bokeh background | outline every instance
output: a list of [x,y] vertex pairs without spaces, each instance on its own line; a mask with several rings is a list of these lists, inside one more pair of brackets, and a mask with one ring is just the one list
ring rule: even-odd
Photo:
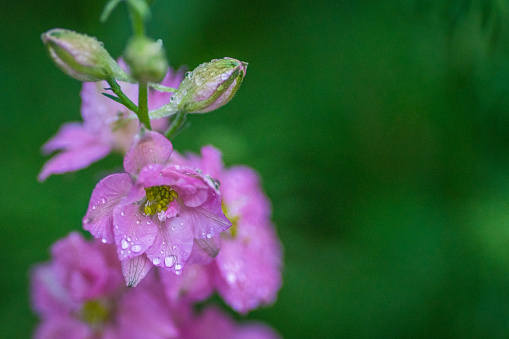
[[[509,337],[509,2],[505,0],[397,0],[375,1],[349,0],[257,0],[156,0],[148,32],[151,37],[163,39],[172,65],[192,68],[213,58],[229,56],[250,62],[246,78],[234,101],[214,113],[190,117],[192,126],[174,140],[177,150],[197,152],[202,145],[212,144],[222,149],[226,164],[248,164],[262,175],[264,188],[273,203],[273,217],[285,249],[284,284],[275,305],[252,312],[247,318],[266,321],[286,338],[391,337]],[[80,120],[80,83],[63,75],[47,58],[39,34],[53,27],[69,28],[100,38],[113,56],[120,56],[131,31],[125,6],[120,6],[103,25],[98,19],[105,0],[1,1],[0,17],[0,338],[29,338],[37,322],[29,307],[28,272],[31,265],[49,259],[48,248],[54,241],[79,228],[92,189],[100,177],[119,168],[121,157],[115,154],[83,171],[37,182],[35,177],[46,159],[40,153],[40,147],[64,122]]]

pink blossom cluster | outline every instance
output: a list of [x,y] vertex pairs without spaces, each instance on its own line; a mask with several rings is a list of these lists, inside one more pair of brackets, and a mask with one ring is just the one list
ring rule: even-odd
[[[35,338],[279,338],[273,330],[262,324],[238,324],[216,307],[208,306],[201,312],[195,312],[194,304],[203,302],[216,292],[235,312],[246,313],[261,306],[273,303],[281,286],[281,246],[271,219],[271,205],[261,188],[257,172],[245,166],[224,168],[220,151],[211,146],[202,147],[201,154],[182,155],[173,150],[173,144],[160,132],[168,126],[168,118],[154,119],[155,130],[147,130],[121,105],[101,95],[105,83],[85,83],[82,92],[82,108],[83,124],[66,124],[44,147],[45,151],[62,151],[46,163],[39,176],[42,181],[50,175],[74,171],[85,167],[114,150],[122,153],[124,172],[107,175],[93,189],[88,207],[83,219],[83,228],[96,239],[89,242],[76,232],[52,245],[52,261],[35,267],[32,273],[32,293],[33,307],[42,320],[35,334]],[[167,93],[149,92],[149,107],[159,107],[169,100]],[[170,70],[162,84],[177,87],[183,76]],[[127,95],[133,95],[137,85],[122,86]]]
[[228,315],[215,306],[208,306],[200,312],[195,311],[189,302],[170,302],[166,295],[171,294],[173,287],[168,281],[159,277],[160,271],[153,270],[136,288],[127,288],[123,282],[120,264],[116,256],[115,246],[97,241],[87,241],[78,233],[74,232],[54,244],[51,249],[52,258],[50,262],[38,265],[32,271],[32,300],[33,308],[41,318],[41,322],[34,334],[34,339],[66,339],[115,338],[137,339],[141,338],[154,339],[182,338],[194,339],[245,338],[276,339],[280,336],[269,327],[258,322],[237,323]]

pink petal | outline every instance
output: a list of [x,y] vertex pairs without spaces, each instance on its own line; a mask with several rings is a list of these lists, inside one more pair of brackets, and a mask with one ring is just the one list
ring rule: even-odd
[[117,246],[117,253],[120,260],[129,259],[140,255],[145,252],[154,242],[155,237],[158,233],[158,226],[156,222],[152,220],[152,217],[144,215],[140,205],[130,204],[119,204],[114,210],[113,214],[115,242]]
[[92,337],[93,333],[91,329],[85,324],[69,316],[65,316],[63,317],[54,317],[44,320],[34,333],[34,339],[87,339]]
[[213,285],[210,276],[210,267],[207,265],[187,265],[180,276],[173,273],[167,270],[159,270],[159,275],[165,291],[166,295],[172,304],[176,305],[184,300],[190,302],[199,302],[204,300],[210,296],[213,292]]
[[121,174],[113,174],[103,179],[97,184],[92,193],[87,212],[83,219],[83,228],[91,233],[94,237],[102,239],[107,243],[114,243],[113,228],[113,209],[130,190],[132,186],[131,180],[128,174],[123,173]]
[[85,144],[79,147],[66,150],[56,155],[48,161],[46,162],[38,176],[38,181],[44,181],[49,176],[53,174],[60,174],[74,171],[88,167],[91,164],[104,157],[110,153],[111,149],[109,145],[98,142],[96,143],[91,143]]
[[72,122],[64,124],[53,138],[52,138],[42,147],[43,153],[48,154],[53,152],[59,150],[70,148],[75,148],[80,147],[89,143],[93,143],[97,142],[97,136],[92,135],[85,129],[81,123]]
[[180,273],[184,264],[191,252],[193,244],[193,237],[190,226],[182,218],[174,217],[176,218],[167,219],[165,223],[159,224],[156,238],[153,244],[146,252],[147,255],[154,265],[172,270],[173,272]]
[[180,216],[189,224],[192,225],[193,229],[194,237],[198,239],[211,238],[227,229],[231,226],[231,223],[224,215],[221,208],[220,203],[214,202],[209,202],[201,206],[192,208],[184,206],[181,206]]
[[148,274],[153,267],[152,262],[148,259],[146,255],[143,254],[136,257],[129,259],[122,260],[121,264],[122,268],[122,272],[124,276],[126,282],[126,286],[131,287],[136,287],[141,280]]
[[173,149],[171,142],[164,136],[156,132],[148,131],[143,137],[137,138],[124,158],[124,168],[127,173],[134,174],[138,174],[144,166],[151,164],[165,164],[169,159]]
[[163,288],[158,279],[153,279],[150,274],[135,288],[131,288],[123,296],[118,305],[118,338],[135,339],[141,338],[146,339],[155,339],[176,338],[178,334],[178,330],[174,322],[163,291]]

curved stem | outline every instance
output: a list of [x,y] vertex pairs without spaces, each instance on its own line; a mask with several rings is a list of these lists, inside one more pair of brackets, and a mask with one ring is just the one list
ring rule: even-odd
[[134,34],[135,36],[142,37],[145,35],[145,29],[143,19],[139,13],[132,6],[129,2],[127,3],[130,16]]
[[138,111],[137,114],[140,121],[140,122],[144,124],[148,130],[151,130],[150,120],[148,112],[148,87],[146,82],[140,82],[139,85],[138,107]]
[[122,104],[135,113],[138,114],[138,107],[123,93],[121,88],[119,84],[117,83],[115,79],[111,78],[113,79],[108,79],[107,81],[110,86],[111,90],[115,93],[122,103]]
[[177,135],[186,119],[186,112],[184,111],[178,111],[169,128],[166,132],[165,134],[168,139],[171,140]]

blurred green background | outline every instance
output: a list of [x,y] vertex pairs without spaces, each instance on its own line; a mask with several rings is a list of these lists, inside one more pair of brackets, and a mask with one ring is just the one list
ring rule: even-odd
[[[273,205],[273,217],[285,250],[284,284],[275,305],[252,312],[247,318],[265,320],[286,338],[389,337],[509,337],[509,3],[504,0],[398,0],[376,1],[346,0],[328,1],[156,0],[148,32],[151,37],[163,39],[172,65],[192,68],[209,59],[229,56],[250,62],[246,78],[234,101],[217,112],[190,117],[192,126],[174,140],[178,151],[195,151],[209,143],[221,148],[227,165],[247,164],[258,170]],[[63,75],[47,58],[39,34],[58,26],[97,36],[113,56],[119,56],[130,33],[125,6],[120,6],[104,25],[97,20],[105,0],[66,0],[26,1],[3,1],[0,5],[0,223],[0,338],[29,338],[38,320],[29,309],[27,270],[36,263],[49,259],[48,246],[72,230],[80,229],[91,191],[101,175],[119,168],[121,157],[113,155],[83,171],[51,178],[39,184],[35,177],[46,159],[40,153],[40,146],[54,134],[63,122],[80,120],[80,83]]]

